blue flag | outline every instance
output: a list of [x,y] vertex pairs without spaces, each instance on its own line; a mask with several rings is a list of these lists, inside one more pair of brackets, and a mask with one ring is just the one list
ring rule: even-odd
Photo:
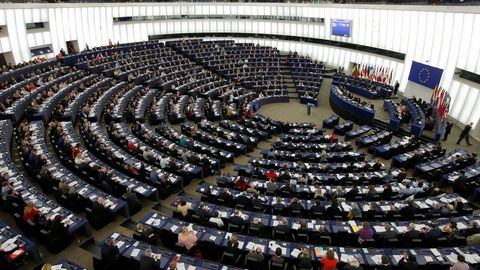
[[443,69],[440,69],[435,67],[412,61],[412,64],[408,80],[429,88],[433,89],[439,84],[443,73]]

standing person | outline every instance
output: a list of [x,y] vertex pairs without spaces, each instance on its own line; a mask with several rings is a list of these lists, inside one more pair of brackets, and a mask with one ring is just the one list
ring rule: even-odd
[[448,137],[448,136],[450,133],[453,126],[453,122],[449,121],[448,120],[446,124],[445,131],[443,141],[446,141]]
[[464,129],[462,131],[460,135],[459,139],[456,144],[458,145],[465,137],[465,139],[468,145],[472,145],[471,144],[469,141],[469,133],[473,125],[473,123],[469,123],[471,124],[466,125]]
[[394,92],[393,90],[394,95],[397,95],[399,87],[399,84],[398,79],[395,83],[394,88]]

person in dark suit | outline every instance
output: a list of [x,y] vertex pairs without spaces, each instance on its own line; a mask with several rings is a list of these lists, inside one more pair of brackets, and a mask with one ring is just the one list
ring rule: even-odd
[[465,127],[462,131],[458,140],[456,144],[460,144],[461,141],[465,138],[466,141],[468,145],[472,145],[471,144],[469,141],[469,134],[473,125],[473,123],[469,123],[469,124],[465,126]]
[[231,224],[239,225],[241,226],[245,224],[247,222],[242,218],[241,213],[239,209],[235,209],[233,214],[230,218],[230,220],[229,220]]
[[101,256],[103,261],[108,264],[113,262],[117,260],[119,255],[119,250],[117,246],[116,245],[116,241],[112,238],[110,237],[106,239],[106,241],[102,244],[101,249]]
[[381,260],[381,264],[376,266],[375,269],[376,270],[392,270],[393,268],[387,256],[383,255],[382,254]]
[[251,203],[251,199],[248,196],[248,195],[246,191],[243,191],[236,199],[236,203],[237,205],[240,204],[244,206],[245,208],[249,208]]
[[66,228],[62,222],[62,216],[60,215],[56,215],[52,223],[51,224],[49,235],[53,237],[53,238],[68,237],[68,230],[69,226],[68,224]]
[[312,205],[310,209],[310,213],[311,217],[314,217],[315,213],[322,213],[323,209],[322,205],[320,200],[316,200],[314,204],[315,205]]
[[286,207],[287,206],[283,203],[281,198],[279,197],[277,197],[275,204],[272,205],[273,208],[279,210],[283,211]]
[[289,207],[291,212],[296,211],[302,212],[304,209],[303,205],[302,205],[298,202],[298,198],[295,197],[293,198],[292,199]]
[[420,233],[416,228],[415,224],[411,223],[410,223],[408,227],[408,231],[403,234],[403,238],[407,240],[418,239],[420,238]]
[[262,209],[263,211],[264,207],[264,202],[260,199],[258,194],[256,192],[253,196],[253,198],[251,200],[251,204],[252,208]]
[[443,141],[446,141],[447,140],[453,126],[453,122],[449,121],[448,120],[445,126],[445,129]]
[[438,227],[437,223],[433,222],[430,226],[430,230],[426,231],[424,234],[424,238],[427,240],[432,239],[436,239],[440,238],[443,234],[442,230],[439,228]]
[[395,95],[397,95],[399,88],[399,84],[398,79],[395,83],[393,91],[394,96]]
[[288,223],[288,219],[284,217],[284,218],[281,219],[277,226],[274,227],[274,231],[277,232],[283,232],[285,236],[289,237],[290,235],[290,227]]
[[152,229],[147,226],[145,226],[141,223],[138,223],[136,226],[136,233],[140,235],[141,237],[141,241],[151,244],[155,245],[157,240],[155,234]]
[[398,263],[399,269],[404,270],[413,270],[417,269],[418,265],[416,258],[414,255],[409,254],[405,251],[403,256]]
[[150,270],[159,269],[157,266],[156,259],[153,258],[153,254],[151,249],[149,248],[147,248],[144,253],[145,254],[140,257],[140,270]]
[[233,200],[233,196],[229,193],[228,188],[224,188],[220,193],[218,196],[218,198],[223,200],[225,203],[230,204]]
[[480,233],[480,229],[477,221],[470,221],[469,226],[469,228],[464,230],[462,233],[463,236],[468,237],[472,235]]
[[466,177],[465,172],[464,170],[460,170],[458,178],[455,180],[454,184],[455,192],[457,192],[461,194],[465,194],[469,192],[469,190],[468,177]]
[[391,239],[397,239],[397,233],[393,230],[391,225],[387,223],[384,226],[385,231],[379,234],[380,239],[384,240],[385,241]]
[[412,201],[408,201],[406,206],[401,209],[400,210],[400,214],[406,218],[407,219],[413,219],[416,211],[416,207],[414,205]]
[[353,184],[351,190],[348,191],[345,196],[350,200],[352,200],[357,194],[358,196],[359,190],[356,184]]
[[234,257],[237,258],[239,254],[239,248],[238,250],[239,244],[238,237],[237,233],[233,233],[227,243],[226,251],[232,254],[234,254]]
[[126,189],[125,197],[130,209],[136,208],[137,207],[141,207],[141,201],[138,197],[137,194],[134,193],[130,187]]
[[339,206],[337,202],[338,201],[332,201],[331,205],[330,206],[326,208],[325,213],[325,219],[334,219],[335,216],[341,216],[342,214],[341,209],[340,211]]
[[264,224],[262,223],[258,217],[254,217],[256,218],[253,218],[252,222],[249,226],[249,228],[254,230],[258,231],[261,236],[262,233],[264,228]]
[[202,224],[209,219],[209,214],[207,210],[207,205],[206,207],[205,203],[201,202],[195,212],[195,214],[199,217],[199,221],[201,225]]

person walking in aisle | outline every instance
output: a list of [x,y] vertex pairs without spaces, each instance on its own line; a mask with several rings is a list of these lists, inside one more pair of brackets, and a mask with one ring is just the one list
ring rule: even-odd
[[445,127],[445,131],[443,141],[446,141],[447,140],[453,126],[453,122],[449,121],[448,120]]
[[473,125],[473,123],[469,123],[471,124],[466,125],[464,129],[463,129],[461,133],[458,142],[457,140],[457,145],[465,138],[466,141],[468,145],[472,145],[471,144],[469,141],[469,134],[471,129]]

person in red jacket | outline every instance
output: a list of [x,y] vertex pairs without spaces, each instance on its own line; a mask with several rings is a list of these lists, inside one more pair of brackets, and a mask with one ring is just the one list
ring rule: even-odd
[[244,191],[246,190],[248,186],[248,182],[244,180],[244,178],[243,177],[239,177],[236,181],[235,179],[235,183],[234,183],[236,188],[240,190]]
[[277,180],[278,175],[274,170],[270,170],[264,175],[273,182],[276,182]]
[[329,249],[326,253],[326,256],[321,259],[320,261],[322,264],[322,270],[331,270],[336,269],[337,263],[337,259],[335,258],[335,254],[333,250]]
[[30,221],[28,220],[33,220],[34,216],[41,213],[39,210],[34,207],[34,205],[33,201],[29,201],[25,207],[24,210],[24,215],[23,217],[25,222]]

